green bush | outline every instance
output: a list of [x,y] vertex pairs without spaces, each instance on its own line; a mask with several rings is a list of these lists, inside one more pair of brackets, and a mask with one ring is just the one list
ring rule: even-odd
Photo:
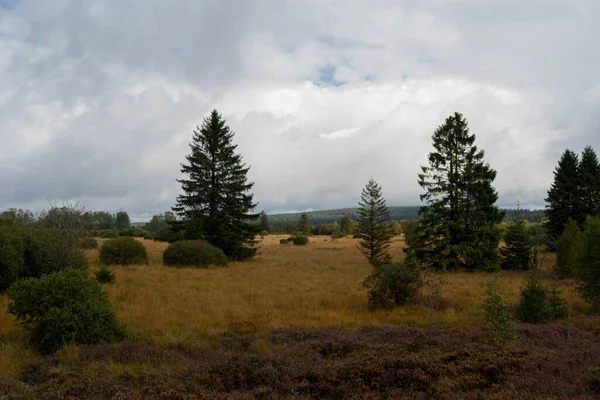
[[508,306],[501,296],[497,281],[499,275],[496,275],[493,280],[487,282],[487,285],[484,299],[482,303],[484,322],[492,326],[495,332],[495,339],[496,343],[501,344],[509,343],[517,341],[518,337],[514,322],[514,317],[510,314]]
[[554,270],[560,278],[575,276],[578,269],[583,249],[583,235],[578,226],[575,220],[569,219],[562,234],[561,235],[556,244],[556,263],[554,267]]
[[110,230],[102,233],[102,238],[109,239],[119,238],[119,233],[118,231]]
[[549,290],[548,295],[548,305],[552,313],[553,319],[559,318],[563,318],[567,316],[567,304],[565,300],[564,300],[560,291],[556,286],[552,286]]
[[125,337],[125,330],[123,325],[118,322],[111,305],[105,293],[101,289],[99,283],[88,278],[86,272],[70,269],[67,269],[37,278],[31,278],[19,281],[12,285],[8,292],[9,302],[9,312],[15,316],[18,323],[32,332],[31,341],[43,352],[51,352],[56,350],[66,343],[73,342],[77,344],[96,344],[101,341],[114,342],[121,340]]
[[152,234],[148,233],[144,235],[143,238],[143,239],[148,240],[153,240],[154,238]]
[[331,239],[337,239],[344,238],[346,235],[341,232],[337,232],[331,235]]
[[177,241],[182,239],[181,235],[180,234],[175,232],[170,228],[164,228],[154,235],[154,240],[157,241],[173,243]]
[[289,244],[289,240],[285,238],[279,240],[280,244],[285,244],[285,245]]
[[83,237],[80,241],[80,248],[83,249],[94,249],[98,248],[98,242],[96,238],[94,237]]
[[115,274],[107,267],[103,266],[96,271],[94,273],[96,280],[100,283],[114,283],[114,282],[116,278]]
[[407,261],[400,263],[395,263],[389,262],[377,263],[374,267],[373,273],[367,277],[363,283],[364,286],[370,289],[368,296],[369,304],[372,309],[391,309],[395,306],[399,306],[404,304],[409,300],[417,297],[420,289],[423,285],[422,272],[421,267],[414,262]]
[[353,239],[361,239],[362,237],[363,236],[359,233],[355,233],[354,235],[353,233]]
[[6,291],[14,281],[18,279],[23,268],[24,260],[23,256],[24,250],[24,235],[21,228],[14,226],[0,226],[0,293]]
[[121,238],[111,239],[103,243],[99,252],[99,262],[106,265],[122,265],[124,266],[134,264],[148,264],[148,257],[145,245],[132,237],[119,237]]
[[553,312],[549,303],[549,291],[543,284],[541,280],[537,275],[533,274],[528,279],[521,291],[521,298],[516,310],[516,316],[518,320],[522,322],[535,324],[542,323],[549,323],[553,317]]
[[188,241],[180,241],[170,244],[163,254],[163,263],[168,266],[182,267],[186,266],[205,267],[212,265],[223,266],[227,265],[227,258],[223,251],[213,246],[206,242],[197,240],[190,240]]
[[307,236],[303,235],[295,235],[293,239],[293,244],[296,245],[303,246],[308,244],[309,240]]
[[65,229],[43,228],[32,227],[25,230],[24,268],[21,277],[39,277],[43,275],[55,272],[68,268],[87,270],[87,259],[80,247],[81,239],[81,231]]
[[286,239],[288,242],[293,242],[295,237],[296,236],[291,236]]

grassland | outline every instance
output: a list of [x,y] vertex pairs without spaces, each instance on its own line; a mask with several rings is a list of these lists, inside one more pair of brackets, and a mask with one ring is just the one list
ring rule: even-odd
[[[12,316],[7,313],[7,298],[0,296],[0,395],[5,381],[5,390],[15,396],[22,392],[25,397],[36,392],[28,386],[44,387],[26,380],[35,364],[41,375],[47,374],[46,385],[62,373],[93,378],[103,377],[111,388],[115,384],[110,377],[146,377],[150,374],[173,377],[179,363],[191,362],[189,358],[178,362],[173,349],[186,349],[185,354],[195,351],[249,351],[263,355],[284,352],[276,340],[271,340],[274,332],[332,332],[354,332],[357,336],[352,343],[362,349],[364,326],[383,330],[398,326],[402,333],[444,329],[454,332],[459,329],[484,342],[493,357],[497,356],[484,339],[480,306],[486,283],[492,275],[484,273],[450,273],[430,276],[438,290],[434,310],[419,302],[389,311],[372,312],[368,309],[366,290],[361,283],[371,270],[355,246],[356,241],[350,238],[333,240],[325,237],[311,237],[311,242],[305,247],[279,244],[280,236],[266,236],[260,244],[260,255],[250,262],[230,264],[228,268],[195,269],[163,267],[160,256],[168,244],[144,240],[150,256],[150,264],[115,268],[116,284],[104,286],[120,320],[126,323],[136,344],[131,346],[144,354],[158,351],[166,361],[156,362],[135,358],[135,362],[121,363],[117,360],[89,361],[83,355],[97,350],[69,347],[53,358],[41,357],[27,345],[26,334],[14,324]],[[590,314],[588,305],[577,297],[573,280],[556,281],[568,303],[569,317],[557,323],[563,326],[554,346],[566,337],[580,338],[579,348],[586,348],[597,339],[600,328],[600,319]],[[509,303],[516,304],[525,275],[521,273],[502,273],[499,282]],[[397,238],[392,244],[391,253],[395,259],[403,259],[403,242]],[[318,339],[319,346],[337,342],[336,335],[321,333]],[[86,252],[93,270],[97,267],[98,250],[91,250]],[[594,366],[595,353],[582,358],[590,366]],[[103,387],[98,398],[116,394]],[[300,340],[289,344],[296,351],[304,346]],[[548,270],[555,260],[548,256],[543,267]],[[457,333],[450,340],[453,344],[462,334]],[[261,392],[248,391],[249,399]],[[380,338],[382,348],[376,350],[385,352],[384,340]],[[216,357],[214,353],[203,353],[207,358]],[[114,351],[129,351],[127,345]],[[103,344],[106,354],[113,354],[110,350]],[[445,347],[441,341],[432,347]],[[301,351],[311,354],[313,347]],[[584,399],[590,392],[580,391]],[[428,294],[431,288],[425,287],[424,294]],[[243,390],[233,384],[232,390]],[[285,393],[296,393],[296,388]],[[309,391],[307,397],[316,395]]]

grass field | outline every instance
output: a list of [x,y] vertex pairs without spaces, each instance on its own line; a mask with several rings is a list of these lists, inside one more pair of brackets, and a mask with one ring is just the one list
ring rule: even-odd
[[[327,237],[312,237],[308,246],[281,245],[278,240],[285,236],[266,236],[259,245],[259,255],[251,262],[230,264],[228,268],[199,269],[166,267],[161,264],[161,255],[168,244],[145,240],[151,264],[112,268],[117,277],[115,284],[104,286],[120,320],[126,324],[136,341],[163,348],[171,346],[189,346],[202,349],[214,348],[221,342],[224,334],[264,336],[275,330],[284,328],[307,330],[328,328],[356,331],[365,326],[478,328],[482,325],[480,306],[486,282],[494,276],[486,273],[450,273],[430,276],[444,301],[435,309],[416,303],[388,311],[370,312],[367,302],[367,291],[361,284],[371,268],[356,248],[356,240],[349,238],[333,240]],[[26,343],[26,334],[15,325],[12,317],[7,311],[7,299],[0,295],[0,376],[15,378],[27,363],[39,357]],[[569,317],[557,323],[596,333],[600,330],[598,317],[588,315],[590,307],[576,296],[574,281],[556,281],[568,303]],[[499,281],[509,303],[516,305],[525,274],[502,272]],[[403,258],[403,242],[396,237],[390,251],[396,261]],[[86,252],[92,269],[97,268],[98,250],[91,250]],[[543,269],[549,269],[555,260],[547,257]],[[424,295],[431,288],[424,287]]]

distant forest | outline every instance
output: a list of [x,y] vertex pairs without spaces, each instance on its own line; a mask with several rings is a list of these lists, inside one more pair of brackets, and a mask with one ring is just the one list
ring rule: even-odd
[[[302,214],[306,214],[312,224],[328,224],[340,221],[343,216],[347,216],[353,219],[358,219],[357,212],[358,208],[344,208],[342,209],[324,210],[293,213],[277,214],[268,215],[269,223],[273,224],[282,223],[295,223],[299,222]],[[419,206],[392,206],[387,208],[389,209],[391,220],[399,221],[406,220],[419,220],[418,212],[420,208]],[[544,210],[521,210],[526,220],[530,222],[541,222],[544,215]],[[503,209],[506,213],[505,219],[509,220],[515,217],[516,209]]]

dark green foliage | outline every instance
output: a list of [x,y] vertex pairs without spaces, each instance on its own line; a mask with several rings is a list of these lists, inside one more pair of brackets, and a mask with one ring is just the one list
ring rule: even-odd
[[309,240],[309,238],[305,235],[297,235],[293,237],[293,244],[299,246],[303,246],[308,244]]
[[505,214],[494,205],[499,195],[492,186],[497,172],[484,162],[484,152],[475,146],[475,135],[470,135],[466,119],[458,112],[446,119],[432,136],[434,151],[428,155],[429,166],[422,166],[419,176],[419,184],[426,192],[419,197],[425,204],[420,210],[421,219],[410,247],[406,250],[408,258],[414,258],[431,268],[452,270],[463,269],[470,271],[495,269],[498,263],[497,250],[499,239],[499,233],[496,227],[502,220]]
[[9,225],[0,225],[0,294],[8,289],[12,283],[18,279],[22,271],[24,262],[23,254],[24,252],[24,235],[23,228],[11,224]]
[[148,240],[154,240],[154,236],[151,234],[150,233],[146,233],[145,235],[144,233],[143,239]]
[[422,270],[420,266],[414,262],[410,261],[405,261],[401,263],[380,262],[375,265],[372,274],[367,277],[363,283],[364,286],[370,289],[368,296],[369,305],[373,309],[384,309],[389,310],[397,306],[403,305],[408,301],[417,297],[420,289],[423,285]]
[[7,222],[12,225],[16,225],[21,226],[30,224],[35,222],[35,218],[32,212],[28,210],[19,209],[13,208],[8,209],[10,210],[3,211],[0,215],[0,223]]
[[258,228],[262,233],[261,233],[264,237],[264,233],[267,232],[267,234],[270,230],[269,221],[269,219],[267,215],[263,210],[259,215],[260,215],[259,219]]
[[121,237],[119,238],[108,240],[101,245],[99,252],[99,262],[105,265],[121,265],[125,266],[135,264],[148,264],[148,258],[147,251],[144,245],[136,239],[129,237]]
[[154,236],[154,240],[156,241],[167,242],[172,243],[182,239],[182,235],[180,233],[176,232],[171,228],[163,228],[155,235]]
[[575,276],[580,264],[583,248],[583,235],[577,223],[574,219],[569,218],[564,230],[556,243],[556,263],[554,267],[554,270],[560,278],[570,277]]
[[286,239],[288,242],[293,242],[294,240],[294,236],[291,236]]
[[171,227],[171,223],[176,220],[175,216],[171,211],[161,214],[153,215],[152,219],[147,223],[145,225],[145,229],[151,233],[156,234],[163,229]]
[[521,289],[521,298],[516,310],[516,316],[518,320],[522,322],[535,324],[542,323],[550,323],[553,317],[553,311],[550,305],[549,298],[549,291],[543,284],[541,280],[537,275],[533,274],[528,279],[525,286]]
[[495,332],[495,342],[499,344],[504,344],[514,342],[518,340],[518,336],[516,330],[514,322],[514,317],[510,314],[508,305],[502,298],[497,282],[499,275],[496,275],[493,280],[487,282],[486,287],[485,296],[482,305],[484,322],[491,325]]
[[354,235],[353,233],[353,239],[361,239],[362,237],[363,236],[359,233],[355,233]]
[[118,238],[119,237],[119,233],[118,231],[110,230],[108,231],[103,232],[101,237],[103,238],[110,239]]
[[518,212],[514,218],[508,224],[508,230],[504,236],[505,246],[500,249],[501,263],[501,268],[507,270],[527,270],[533,267],[532,256],[532,250],[531,238],[522,214]]
[[589,367],[587,370],[583,380],[589,384],[590,386],[596,393],[600,393],[600,367]]
[[94,249],[98,248],[98,242],[96,238],[92,237],[82,237],[80,241],[80,248],[83,249]]
[[115,228],[115,217],[113,214],[103,211],[90,212],[83,214],[84,223],[87,230],[106,230]]
[[577,271],[578,285],[578,291],[582,298],[596,308],[600,308],[600,216],[595,217],[588,217],[584,225],[580,266]]
[[180,241],[170,244],[163,254],[163,263],[168,266],[181,267],[191,266],[192,267],[207,267],[211,265],[220,266],[227,266],[227,258],[223,251],[213,246],[206,242],[197,240],[190,241]]
[[358,218],[358,228],[361,239],[357,246],[361,252],[373,265],[382,260],[384,255],[389,247],[393,235],[388,223],[390,219],[388,210],[383,197],[380,185],[372,179],[370,179],[361,193],[361,200],[359,201]]
[[548,293],[547,302],[552,314],[552,319],[563,318],[567,316],[567,303],[563,297],[561,291],[557,288],[558,287],[554,285],[548,289]]
[[583,151],[580,160],[578,171],[579,178],[578,207],[576,219],[580,227],[584,225],[587,216],[597,216],[600,212],[600,164],[596,154],[591,146],[586,146]]
[[287,244],[285,245],[289,244],[289,243],[288,239],[284,238],[283,238],[281,239],[280,240],[280,244]]
[[125,337],[124,328],[117,320],[109,300],[96,281],[89,279],[86,273],[71,269],[67,269],[38,278],[31,278],[19,281],[8,290],[9,304],[9,312],[15,316],[19,324],[32,332],[32,341],[42,352],[52,352],[66,343],[73,342],[79,344],[95,344],[101,341],[114,342],[121,340]]
[[343,216],[340,221],[340,231],[345,235],[351,234],[352,226],[352,220],[347,216]]
[[116,278],[115,274],[106,266],[103,266],[94,272],[96,279],[99,283],[114,283],[114,282]]
[[151,235],[147,231],[140,229],[130,227],[126,229],[119,231],[119,237],[143,237],[147,235]]
[[128,229],[131,227],[131,224],[129,216],[127,212],[125,211],[120,211],[116,213],[115,224],[116,229],[120,231]]
[[183,193],[177,197],[176,206],[172,209],[180,218],[186,239],[202,239],[223,250],[229,258],[240,260],[253,256],[256,251],[253,247],[255,243],[255,237],[260,231],[256,223],[260,215],[251,213],[256,206],[253,202],[253,195],[249,192],[255,184],[247,181],[248,168],[242,161],[242,156],[235,152],[237,146],[232,143],[234,134],[217,111],[213,110],[209,117],[205,118],[201,128],[195,131],[190,146],[192,151],[186,158],[188,164],[182,164],[181,172],[186,175],[188,179],[179,179]]
[[346,237],[346,235],[344,233],[340,232],[336,232],[331,235],[332,240],[333,239],[338,239]]
[[311,232],[311,224],[307,214],[303,213],[300,218],[300,221],[298,225],[298,231],[304,235],[309,235]]
[[87,269],[87,259],[81,249],[80,244],[81,239],[77,232],[60,229],[46,228],[28,228],[25,234],[24,267],[22,274],[23,277],[39,277],[46,274],[58,271],[65,268]]

